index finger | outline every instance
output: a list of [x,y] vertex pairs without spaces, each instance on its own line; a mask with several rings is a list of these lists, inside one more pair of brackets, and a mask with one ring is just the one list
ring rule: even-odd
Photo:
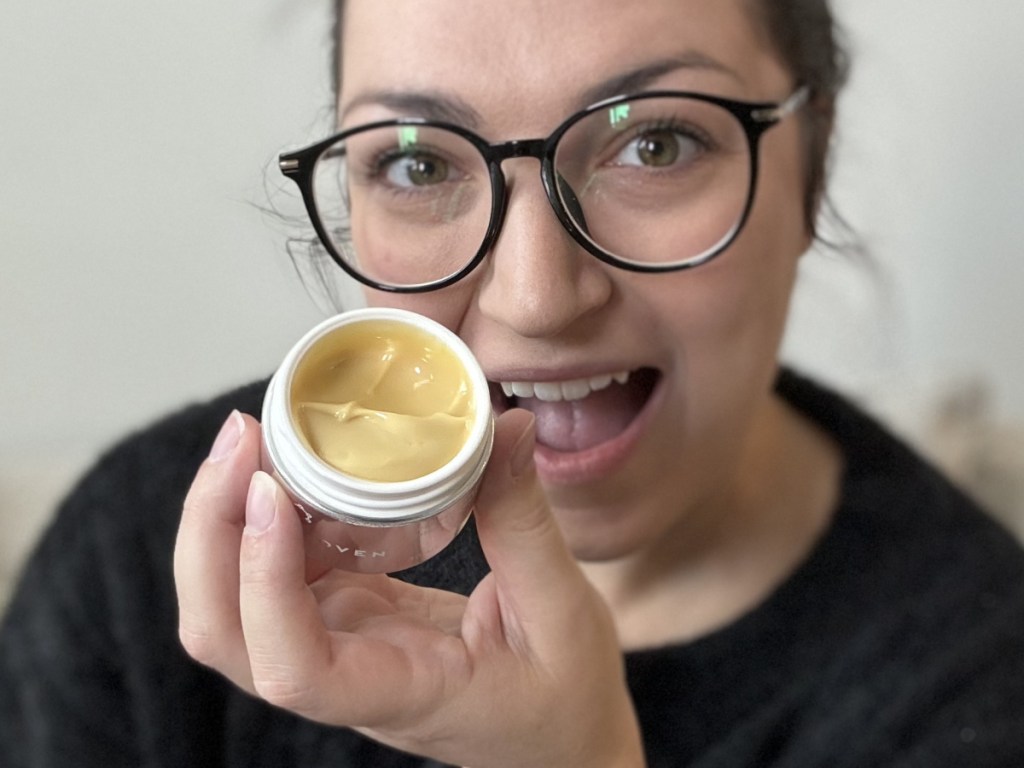
[[251,677],[242,633],[239,606],[239,552],[245,515],[245,505],[250,479],[260,466],[261,431],[257,420],[236,411],[229,416],[213,445],[210,455],[201,466],[185,500],[174,553],[174,573],[179,605],[179,634],[182,644],[193,658],[218,670],[239,685],[251,691]]

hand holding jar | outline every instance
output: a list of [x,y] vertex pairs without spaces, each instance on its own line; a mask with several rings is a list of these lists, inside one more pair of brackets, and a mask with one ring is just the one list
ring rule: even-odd
[[533,419],[516,409],[497,419],[493,452],[475,503],[479,536],[492,571],[468,598],[404,583],[386,576],[336,570],[308,575],[301,519],[282,487],[260,469],[260,427],[253,419],[232,414],[190,491],[180,531],[175,564],[181,610],[181,639],[191,654],[252,693],[315,721],[354,727],[394,747],[465,765],[643,765],[640,735],[624,680],[618,640],[608,610],[570,555],[553,520],[533,467]]

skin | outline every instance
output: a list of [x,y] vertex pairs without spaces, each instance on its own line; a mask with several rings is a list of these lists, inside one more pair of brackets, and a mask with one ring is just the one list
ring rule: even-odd
[[[184,510],[175,560],[183,644],[194,657],[271,702],[325,723],[350,725],[397,747],[461,765],[643,765],[640,734],[622,676],[621,649],[691,638],[712,631],[750,610],[801,562],[826,524],[837,494],[840,462],[833,444],[770,392],[797,262],[807,246],[800,125],[791,118],[764,135],[757,202],[745,230],[725,255],[693,271],[647,276],[614,269],[586,254],[563,232],[543,194],[535,160],[512,160],[504,165],[511,196],[503,231],[489,258],[464,281],[440,292],[400,297],[368,292],[368,303],[406,307],[437,319],[464,337],[491,380],[562,380],[645,366],[661,371],[659,387],[628,433],[594,450],[568,455],[534,445],[532,417],[516,409],[498,418],[496,446],[477,505],[478,529],[492,572],[468,600],[379,578],[331,572],[307,584],[298,521],[281,490],[259,470],[259,425],[247,417],[232,417],[196,479]],[[604,84],[671,58],[684,64],[632,88],[688,89],[752,100],[782,100],[796,87],[739,0],[650,0],[640,9],[614,0],[539,0],[467,4],[458,0],[395,0],[384,14],[372,0],[353,0],[346,7],[339,122],[346,126],[395,115],[378,94],[401,91],[471,108],[475,130],[492,141],[545,136]]]

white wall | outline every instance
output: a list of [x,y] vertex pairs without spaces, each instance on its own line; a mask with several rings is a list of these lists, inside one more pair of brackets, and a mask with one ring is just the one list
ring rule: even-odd
[[296,337],[321,316],[295,278],[276,228],[255,206],[266,204],[265,175],[279,183],[271,161],[281,149],[313,140],[329,127],[327,0],[180,0],[160,4],[120,0],[79,3],[57,0],[4,0],[0,5],[0,367],[0,523],[0,578],[15,567],[38,524],[76,473],[118,435],[188,401],[269,373]]
[[848,27],[854,59],[853,79],[842,103],[834,198],[867,247],[870,262],[814,253],[805,258],[786,356],[858,397],[946,470],[1024,536],[1024,309],[1019,298],[1024,287],[1024,218],[1019,211],[1024,195],[1024,71],[1018,52],[1024,33],[1024,7],[1015,0],[987,0],[973,5],[954,0],[838,0],[836,6]]
[[[0,522],[0,575],[15,568],[37,525],[76,472],[116,436],[178,405],[270,372],[292,340],[322,315],[294,277],[279,234],[253,206],[264,201],[264,173],[278,150],[308,141],[328,129],[326,0],[179,0],[175,2],[6,0],[0,8],[0,364]],[[1000,418],[1024,421],[1024,354],[1019,339],[1024,317],[1016,297],[1024,285],[1023,218],[1024,141],[1018,132],[1024,115],[1024,72],[1016,52],[1024,35],[1024,10],[1016,0],[928,0],[842,0],[857,60],[854,82],[842,105],[842,136],[835,197],[885,273],[876,284],[867,269],[834,256],[810,255],[787,353],[806,367],[906,419],[899,396],[966,373],[992,381]]]
[[880,381],[894,380],[917,383],[976,375],[990,381],[1001,418],[1024,422],[1024,312],[1019,298],[1024,287],[1024,133],[1024,70],[1018,49],[1024,36],[1024,7],[1016,0],[986,0],[972,5],[955,0],[841,0],[836,5],[849,30],[854,57],[854,77],[841,107],[839,151],[835,190],[837,204],[861,236],[881,272],[875,287],[868,272],[812,256],[793,329],[795,356],[843,383],[859,382],[876,392]]

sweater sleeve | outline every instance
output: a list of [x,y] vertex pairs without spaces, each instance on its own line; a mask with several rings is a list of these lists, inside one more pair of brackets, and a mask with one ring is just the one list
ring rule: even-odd
[[65,503],[28,563],[0,629],[0,763],[11,768],[69,766],[113,768],[141,764],[135,749],[133,727],[127,714],[130,710],[118,643],[112,629],[112,613],[101,544],[95,528],[96,519],[90,512],[91,484],[87,481]]
[[178,642],[176,597],[173,579],[173,547],[184,496],[223,419],[233,406],[256,411],[262,389],[256,386],[202,407],[189,408],[127,439],[107,453],[69,494],[24,569],[0,630],[0,764],[7,768],[98,767],[220,764],[224,738],[224,714],[230,688],[222,677],[190,660]]

